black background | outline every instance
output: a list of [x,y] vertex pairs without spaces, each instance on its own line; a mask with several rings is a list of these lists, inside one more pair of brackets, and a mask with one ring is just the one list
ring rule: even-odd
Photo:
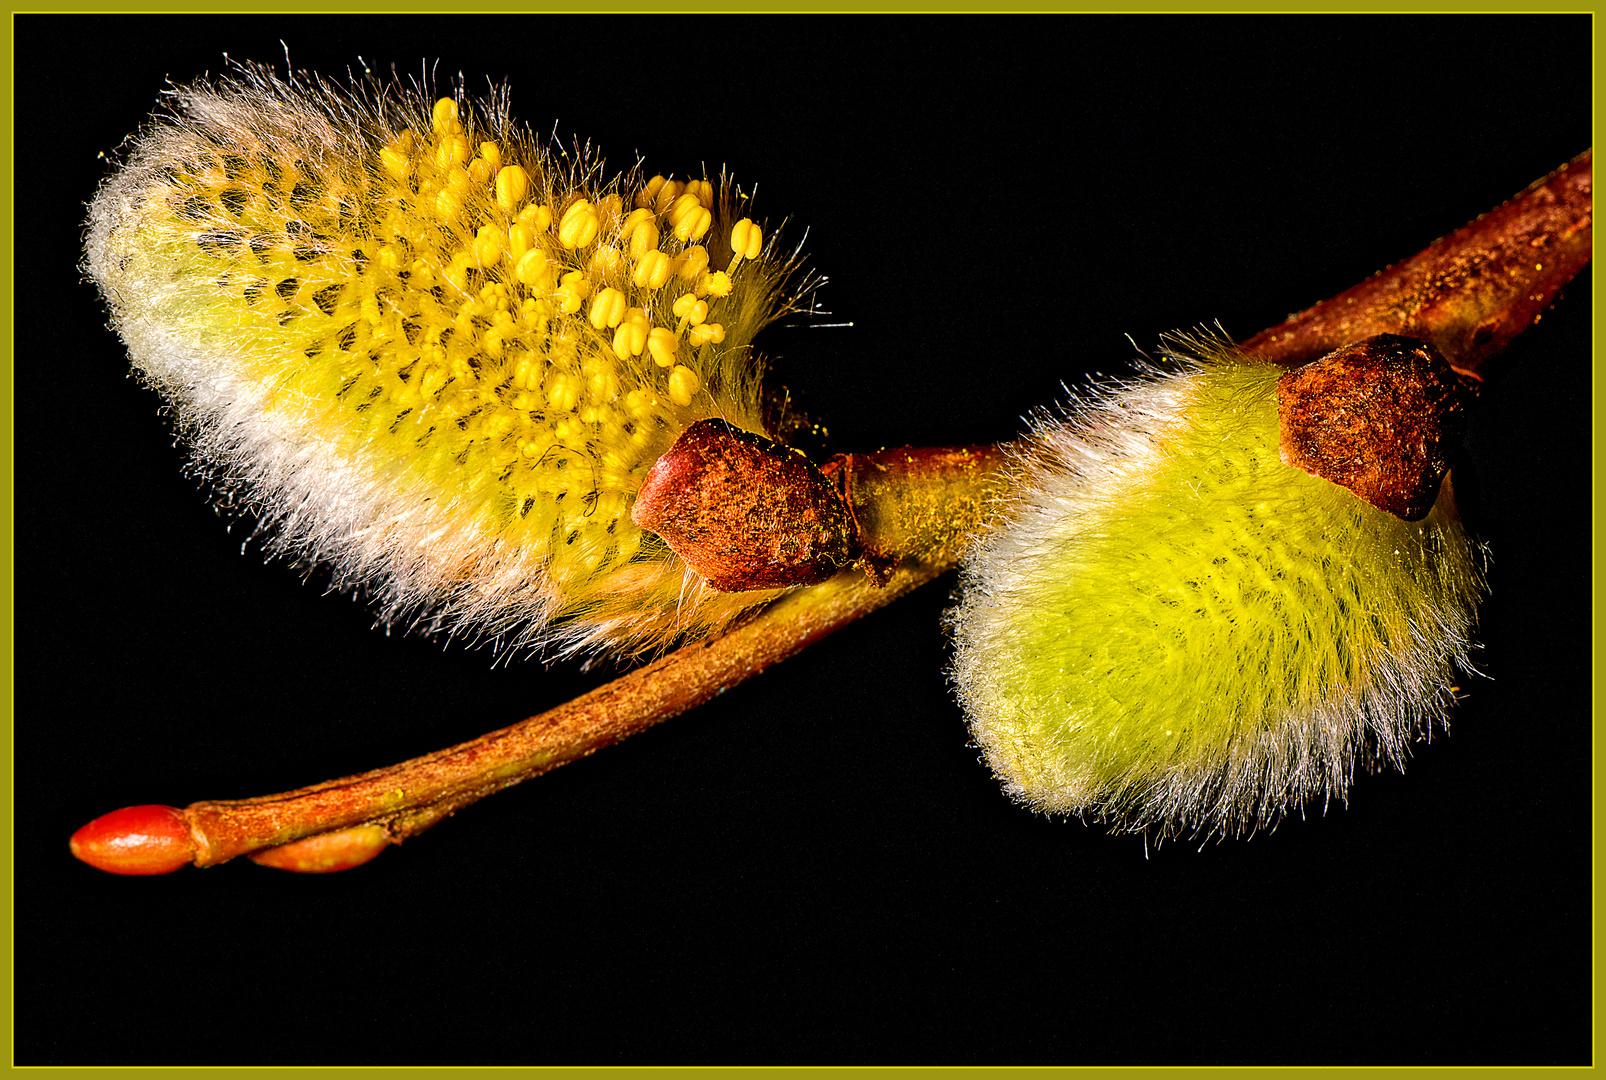
[[1093,371],[1117,375],[1164,330],[1215,321],[1242,338],[1426,245],[1581,151],[1591,142],[1588,19],[926,19],[30,18],[17,19],[16,1061],[20,1063],[800,1063],[1585,1062],[1590,1058],[1590,300],[1586,276],[1517,348],[1478,406],[1457,479],[1471,524],[1494,550],[1480,664],[1449,735],[1420,748],[1406,773],[1360,778],[1350,802],[1241,843],[1161,846],[1012,807],[979,764],[944,683],[946,578],[687,716],[470,809],[357,872],[304,878],[238,863],[154,879],[115,879],[72,861],[65,839],[83,821],[123,805],[259,795],[393,762],[506,724],[597,685],[608,672],[493,665],[489,654],[373,631],[369,612],[262,559],[196,489],[156,397],[133,382],[101,303],[75,270],[83,210],[110,153],[143,120],[163,87],[251,59],[339,75],[359,65],[511,82],[515,113],[538,130],[591,138],[617,163],[682,175],[727,165],[829,280],[818,295],[842,329],[774,327],[760,339],[778,378],[831,427],[836,449],[995,440]]

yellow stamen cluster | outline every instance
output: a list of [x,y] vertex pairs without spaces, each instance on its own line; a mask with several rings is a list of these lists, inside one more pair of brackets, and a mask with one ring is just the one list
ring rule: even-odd
[[[760,431],[751,335],[771,316],[785,267],[765,258],[759,226],[728,214],[733,195],[702,179],[592,184],[593,168],[563,168],[516,130],[483,131],[448,97],[399,124],[375,114],[368,130],[317,140],[348,112],[264,79],[260,122],[220,132],[162,128],[142,146],[150,165],[108,183],[138,184],[138,212],[108,224],[101,277],[138,366],[170,391],[180,380],[137,346],[149,323],[258,390],[257,405],[286,440],[329,454],[328,475],[363,474],[411,494],[365,492],[372,520],[339,521],[343,535],[284,541],[298,556],[360,563],[352,577],[379,577],[397,615],[429,614],[435,625],[503,634],[515,620],[590,619],[564,643],[652,644],[670,626],[719,625],[749,603],[708,599],[700,616],[677,612],[684,583],[675,556],[629,521],[628,506],[652,462],[687,424],[713,414]],[[225,462],[214,466],[258,484],[265,467]],[[169,290],[161,304],[140,301],[138,290]],[[269,497],[320,501],[310,492],[273,491]]]

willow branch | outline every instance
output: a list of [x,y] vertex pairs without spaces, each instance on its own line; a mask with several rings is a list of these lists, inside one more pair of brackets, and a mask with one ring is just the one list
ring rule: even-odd
[[[1003,501],[1002,451],[988,447],[949,450],[896,450],[842,458],[826,467],[848,501],[869,576],[854,569],[782,597],[737,629],[711,642],[693,644],[564,705],[461,745],[372,772],[255,799],[199,802],[182,809],[158,806],[132,807],[95,820],[73,836],[73,852],[96,867],[121,873],[163,873],[187,864],[212,865],[246,853],[264,864],[302,871],[327,871],[361,864],[389,844],[411,837],[480,798],[584,756],[698,705],[952,568],[967,538],[988,526]],[[1298,365],[1341,347],[1385,332],[1433,343],[1457,370],[1473,376],[1539,316],[1590,257],[1592,157],[1588,151],[1506,203],[1414,256],[1244,342],[1245,349],[1278,363]]]
[[1316,359],[1334,349],[1385,333],[1420,339],[1435,345],[1457,371],[1477,379],[1489,359],[1501,352],[1552,304],[1563,286],[1590,260],[1592,247],[1592,149],[1528,187],[1512,199],[1408,259],[1242,343],[1245,350],[1290,367]]

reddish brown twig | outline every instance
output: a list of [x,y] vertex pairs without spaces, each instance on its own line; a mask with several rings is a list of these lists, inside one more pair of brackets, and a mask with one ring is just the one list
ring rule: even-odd
[[1592,256],[1592,151],[1586,151],[1507,202],[1413,256],[1245,341],[1243,348],[1275,362],[1298,366],[1337,348],[1385,333],[1421,339],[1435,345],[1457,371],[1478,379],[1484,364],[1532,324]]
[[[118,873],[162,873],[192,862],[207,866],[248,852],[265,864],[312,873],[358,865],[392,842],[414,835],[474,800],[596,750],[685,711],[943,572],[954,563],[966,538],[987,524],[998,505],[1000,452],[995,449],[896,451],[839,459],[825,470],[845,494],[868,566],[898,564],[883,588],[853,570],[785,596],[744,626],[712,642],[694,644],[556,709],[467,743],[385,769],[254,800],[196,803],[187,808],[133,807],[98,819],[74,834],[73,852],[91,864]],[[1591,238],[1591,156],[1586,153],[1489,214],[1357,286],[1245,342],[1246,348],[1278,363],[1299,364],[1380,332],[1429,340],[1459,370],[1471,375],[1531,323],[1589,258]]]

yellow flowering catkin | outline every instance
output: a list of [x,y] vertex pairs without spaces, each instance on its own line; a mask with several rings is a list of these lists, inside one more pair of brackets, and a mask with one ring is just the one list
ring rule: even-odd
[[351,95],[316,80],[245,67],[224,81],[179,90],[93,199],[85,269],[103,292],[138,373],[174,404],[197,467],[224,500],[256,516],[269,552],[331,568],[336,588],[370,593],[387,623],[562,654],[595,647],[635,652],[717,629],[774,593],[720,594],[704,585],[659,539],[631,524],[628,507],[649,467],[687,425],[711,416],[762,434],[753,335],[786,306],[782,290],[795,264],[745,216],[729,183],[630,176],[603,181],[599,163],[581,154],[556,156],[511,122],[500,99],[480,107],[373,83]]

